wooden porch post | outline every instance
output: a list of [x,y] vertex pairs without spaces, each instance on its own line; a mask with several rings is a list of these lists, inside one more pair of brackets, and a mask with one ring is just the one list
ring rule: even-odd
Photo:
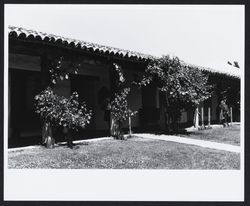
[[199,128],[199,112],[198,105],[195,110],[194,121],[194,126],[195,128]]
[[129,125],[129,135],[131,136],[132,135],[131,124],[131,116],[129,112],[129,119],[128,117]]
[[230,107],[230,115],[231,125],[232,127],[233,119],[233,114],[232,107]]
[[211,110],[209,106],[208,108],[208,128],[212,127],[211,126]]
[[202,128],[203,130],[205,126],[204,125],[204,109],[202,105],[201,110],[201,118],[202,124]]

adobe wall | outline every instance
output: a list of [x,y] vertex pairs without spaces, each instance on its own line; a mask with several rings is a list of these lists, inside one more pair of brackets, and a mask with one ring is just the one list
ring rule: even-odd
[[[93,109],[94,113],[95,123],[95,129],[100,130],[108,129],[108,124],[104,120],[104,110],[102,110],[98,104],[98,91],[104,86],[110,89],[110,83],[109,76],[108,65],[102,62],[95,61],[92,59],[83,59],[79,68],[78,75],[82,75],[95,77],[99,80],[95,84],[95,88],[88,88],[93,89],[93,93],[95,100],[95,105],[86,105],[90,108]],[[9,68],[41,72],[41,58],[38,56],[34,56],[18,54],[10,54],[9,59]],[[133,111],[137,111],[142,108],[142,100],[141,89],[132,85],[130,93],[128,97],[129,108],[133,110]],[[61,96],[69,97],[71,94],[71,79],[65,80],[58,80],[53,89],[55,93]],[[132,70],[128,70],[124,68],[126,80],[130,86],[130,82],[134,81],[134,75],[138,74],[140,78],[143,75],[139,73],[141,72],[136,72]],[[132,127],[136,127],[140,126],[139,117],[139,113],[132,120]],[[66,69],[71,69],[67,61],[66,64]],[[124,127],[128,127],[127,123],[125,123]]]

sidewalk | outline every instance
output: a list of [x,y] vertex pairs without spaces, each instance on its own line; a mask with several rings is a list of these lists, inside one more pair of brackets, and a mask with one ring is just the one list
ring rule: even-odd
[[137,133],[139,134],[134,134],[139,137],[155,139],[160,140],[168,141],[186,144],[199,146],[202,147],[213,149],[222,150],[232,152],[240,153],[241,149],[241,147],[228,144],[219,143],[210,141],[200,140],[194,139],[190,139],[178,136],[170,135],[164,135],[146,134],[141,134]]

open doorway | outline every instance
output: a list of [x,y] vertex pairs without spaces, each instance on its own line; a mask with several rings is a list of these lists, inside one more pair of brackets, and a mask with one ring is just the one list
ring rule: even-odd
[[88,108],[92,110],[92,117],[90,122],[91,123],[87,125],[85,129],[90,130],[95,130],[96,128],[96,123],[95,121],[97,113],[97,105],[98,107],[97,100],[97,93],[96,89],[97,83],[99,80],[99,78],[94,76],[76,75],[72,75],[71,80],[71,92],[75,92],[76,91],[79,95],[79,100],[80,102],[84,101],[86,104]]

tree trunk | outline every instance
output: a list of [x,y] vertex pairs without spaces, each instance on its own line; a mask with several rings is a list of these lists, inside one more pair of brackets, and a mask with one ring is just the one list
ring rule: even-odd
[[169,132],[170,132],[170,117],[171,119],[169,111],[170,110],[169,107],[169,100],[167,94],[165,94],[164,103],[164,111],[165,123],[166,131]]
[[64,127],[63,129],[63,133],[65,136],[66,142],[67,140],[67,145],[69,148],[73,148],[74,145],[72,139],[72,133],[71,129],[67,128],[69,127]]
[[131,123],[131,116],[130,114],[128,119],[129,125],[129,136],[133,135],[132,134]]
[[47,148],[54,148],[55,144],[55,139],[53,138],[51,125],[50,122],[45,122],[43,127],[42,136],[42,145],[43,143],[46,147]]
[[115,138],[116,139],[124,139],[124,138],[121,131],[121,123],[113,118],[111,114],[111,121],[110,132],[111,136]]
[[167,96],[165,92],[160,92],[160,97],[159,95],[160,99],[160,127],[163,131],[168,132],[169,132],[169,118],[168,111],[169,113],[168,108],[168,100]]

